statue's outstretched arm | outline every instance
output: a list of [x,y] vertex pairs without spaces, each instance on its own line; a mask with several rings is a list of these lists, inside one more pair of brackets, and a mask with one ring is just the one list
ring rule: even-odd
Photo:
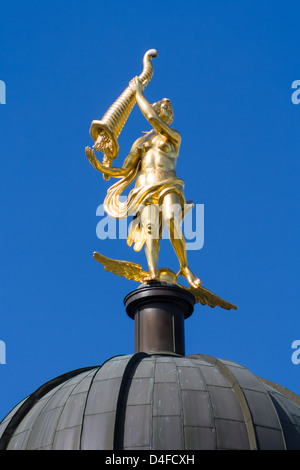
[[133,146],[129,154],[126,158],[121,168],[113,167],[107,167],[101,164],[96,157],[94,149],[89,148],[91,147],[86,147],[86,155],[88,159],[95,169],[101,172],[110,176],[118,178],[119,177],[123,177],[127,176],[130,170],[137,165],[140,158],[140,149],[137,145],[133,145]]

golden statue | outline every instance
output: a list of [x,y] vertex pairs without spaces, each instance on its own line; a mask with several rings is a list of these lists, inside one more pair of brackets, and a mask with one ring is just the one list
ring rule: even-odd
[[[164,281],[179,285],[177,280],[179,275],[185,277],[190,285],[189,291],[194,295],[196,302],[213,307],[217,305],[227,309],[236,307],[202,287],[200,279],[192,273],[187,260],[185,240],[181,227],[184,216],[194,205],[190,202],[186,202],[184,194],[184,183],[176,174],[175,169],[181,142],[180,133],[171,126],[174,116],[171,100],[165,98],[153,104],[148,103],[143,91],[153,76],[152,58],[157,56],[157,52],[152,49],[145,54],[143,74],[131,80],[128,87],[106,113],[101,121],[92,121],[90,133],[95,142],[94,148],[103,152],[104,156],[102,164],[97,160],[94,149],[86,147],[86,155],[92,165],[108,179],[112,177],[120,179],[108,189],[104,204],[104,208],[108,215],[115,218],[133,217],[127,240],[128,245],[139,251],[145,246],[145,252],[150,272],[142,270],[141,266],[135,263],[109,259],[98,253],[94,253],[94,258],[104,266],[106,270],[127,278],[143,283],[154,281]],[[141,111],[153,128],[135,141],[121,168],[113,167],[112,163],[117,156],[119,149],[117,139],[135,103],[137,103]],[[180,264],[180,269],[177,274],[167,268],[157,269],[160,241],[164,224],[169,231],[170,239]],[[120,201],[121,194],[135,179],[135,186],[129,193],[125,202]]]

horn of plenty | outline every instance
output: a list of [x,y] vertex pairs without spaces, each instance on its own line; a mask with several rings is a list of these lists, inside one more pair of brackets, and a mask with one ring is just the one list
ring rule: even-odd
[[[129,85],[115,102],[111,106],[107,111],[101,120],[93,120],[90,129],[90,134],[95,143],[93,148],[104,153],[102,164],[107,167],[111,167],[114,159],[118,156],[119,150],[119,145],[117,139],[121,132],[136,102],[135,94],[131,89]],[[149,83],[153,75],[153,67],[151,62],[152,58],[158,56],[156,49],[152,49],[147,51],[143,59],[143,70],[139,78],[142,84],[145,86]],[[103,174],[104,179],[108,180],[110,176]]]

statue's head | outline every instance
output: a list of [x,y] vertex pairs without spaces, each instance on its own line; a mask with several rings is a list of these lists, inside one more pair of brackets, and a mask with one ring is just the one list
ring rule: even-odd
[[153,107],[161,119],[168,124],[172,123],[174,118],[174,114],[172,104],[170,100],[166,98],[164,98],[160,101],[152,104]]

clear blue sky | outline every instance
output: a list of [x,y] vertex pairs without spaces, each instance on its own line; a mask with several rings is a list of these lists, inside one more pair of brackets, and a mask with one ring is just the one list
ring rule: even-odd
[[[299,316],[299,136],[300,106],[292,103],[292,81],[300,79],[299,2],[223,1],[110,1],[24,1],[2,2],[0,14],[0,79],[6,83],[6,105],[0,105],[1,224],[0,303],[1,307],[0,338],[6,345],[6,364],[0,364],[0,419],[18,402],[48,380],[76,368],[101,364],[111,356],[134,353],[134,324],[124,311],[123,298],[138,285],[105,272],[92,256],[94,250],[114,258],[133,260],[146,267],[144,252],[134,253],[123,240],[99,240],[96,235],[98,205],[102,203],[109,185],[85,158],[85,146],[93,144],[88,130],[93,119],[100,119],[133,77],[141,72],[143,55],[149,48],[157,48],[159,55],[154,61],[155,74],[144,95],[152,102],[167,96],[172,100],[175,112],[174,126],[182,134],[182,144],[176,172],[184,179],[186,197],[205,207],[205,241],[202,249],[188,252],[191,266],[207,288],[239,306],[237,312],[198,306],[186,323],[186,354],[202,353],[239,362],[257,375],[276,382],[300,394],[300,366],[292,363],[292,341],[300,339]],[[120,152],[117,163],[121,165],[134,140],[150,126],[135,108],[119,138]],[[178,267],[173,252],[165,240],[159,266]]]

